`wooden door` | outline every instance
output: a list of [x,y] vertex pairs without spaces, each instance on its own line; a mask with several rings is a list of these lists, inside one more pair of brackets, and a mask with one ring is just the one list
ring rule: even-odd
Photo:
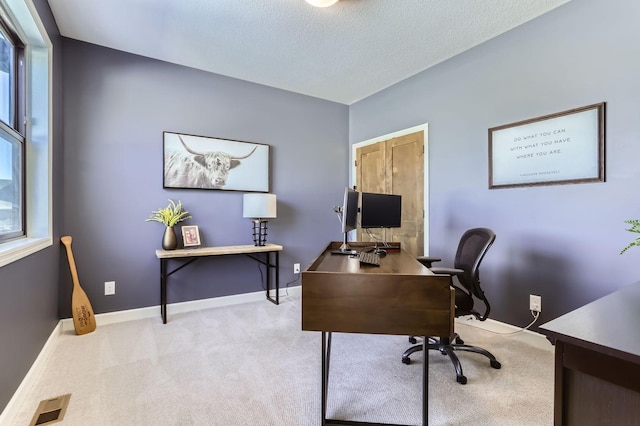
[[[365,146],[356,149],[356,189],[361,192],[382,193],[387,193],[386,186],[386,141]],[[366,242],[379,241],[386,241],[386,232],[381,229],[370,229],[365,231],[358,227],[357,232],[357,240]]]
[[403,249],[414,256],[418,256],[424,254],[424,133],[420,131],[356,149],[356,188],[361,192],[372,192],[402,195],[402,228],[392,228],[384,230],[372,230],[372,237],[365,231],[358,229],[358,241],[377,241],[400,242]]

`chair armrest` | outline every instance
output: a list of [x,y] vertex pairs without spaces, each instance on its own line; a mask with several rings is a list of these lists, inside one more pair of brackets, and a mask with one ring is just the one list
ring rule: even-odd
[[464,270],[460,269],[444,267],[435,267],[429,269],[435,274],[444,274],[453,276],[462,275],[464,274]]
[[432,263],[441,261],[441,259],[436,257],[424,256],[420,256],[416,258],[419,262],[428,268],[431,268],[432,264]]

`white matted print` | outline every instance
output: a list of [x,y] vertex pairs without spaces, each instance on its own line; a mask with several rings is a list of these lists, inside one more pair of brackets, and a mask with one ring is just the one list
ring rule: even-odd
[[163,187],[168,188],[199,189],[212,189],[263,192],[269,192],[269,145],[168,132],[163,132],[163,141],[164,173]]
[[575,109],[489,129],[489,189],[521,186],[544,185],[573,183],[604,182],[604,152],[605,142],[604,125],[604,102]]

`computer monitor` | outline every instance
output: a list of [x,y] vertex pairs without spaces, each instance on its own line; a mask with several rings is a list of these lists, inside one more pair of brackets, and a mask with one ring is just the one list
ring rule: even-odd
[[362,229],[371,228],[397,228],[401,227],[401,209],[402,203],[400,195],[362,192],[361,201],[361,210],[360,225]]
[[342,232],[348,232],[357,228],[357,218],[358,210],[359,196],[358,192],[354,190],[347,187],[345,189],[342,208]]
[[342,206],[335,207],[334,209],[339,215],[341,222],[341,227],[343,234],[343,243],[339,250],[334,251],[335,254],[352,254],[355,252],[348,246],[348,232],[357,228],[357,220],[359,196],[358,192],[350,188],[346,187],[344,191],[343,202]]

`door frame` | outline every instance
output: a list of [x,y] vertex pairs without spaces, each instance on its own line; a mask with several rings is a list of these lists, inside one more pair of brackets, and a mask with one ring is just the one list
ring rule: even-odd
[[383,135],[377,137],[352,144],[349,156],[350,165],[349,176],[350,188],[355,184],[356,168],[354,159],[356,158],[356,150],[365,146],[373,144],[397,137],[422,131],[423,132],[424,148],[424,235],[424,256],[429,256],[429,170],[428,166],[429,162],[428,127],[428,122],[420,125]]

